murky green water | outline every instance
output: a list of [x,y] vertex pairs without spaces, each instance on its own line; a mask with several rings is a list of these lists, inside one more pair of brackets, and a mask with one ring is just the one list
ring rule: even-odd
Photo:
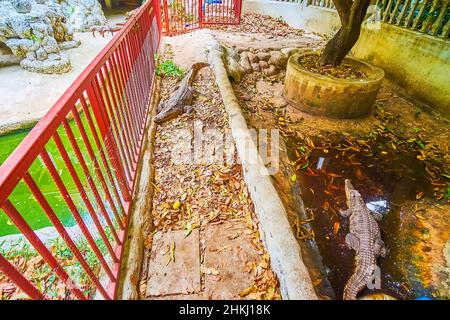
[[[417,159],[417,154],[405,148],[390,149],[385,146],[389,144],[381,138],[368,142],[355,138],[351,139],[341,136],[329,136],[314,139],[314,146],[308,157],[307,164],[298,168],[297,173],[306,207],[314,211],[314,219],[311,224],[315,232],[315,239],[328,272],[327,276],[337,296],[342,297],[343,289],[352,272],[354,256],[354,252],[345,246],[345,236],[348,232],[348,219],[340,217],[339,210],[347,208],[344,187],[344,179],[350,179],[355,187],[360,191],[369,208],[383,214],[383,219],[379,224],[383,239],[389,251],[387,257],[378,259],[382,278],[382,289],[377,291],[389,294],[395,297],[408,299],[431,294],[431,288],[423,285],[417,275],[422,270],[418,270],[413,257],[405,259],[403,252],[407,246],[403,234],[408,233],[403,225],[402,206],[416,200],[417,195],[423,193],[425,197],[433,197],[435,190],[428,180],[426,174],[425,164]],[[301,160],[306,150],[305,141],[291,139],[288,143],[288,151],[291,161]],[[371,293],[368,289],[360,295]],[[416,242],[420,239],[410,239]]]
[[[71,226],[75,224],[75,221],[58,189],[40,158],[37,158],[30,168],[29,172],[39,187],[60,220],[66,226]],[[52,225],[46,215],[42,210],[25,183],[21,181],[9,197],[12,203],[34,230],[50,226]],[[79,211],[88,223],[91,221],[86,214],[86,209],[84,204],[53,140],[52,139],[47,143],[46,148],[67,189]],[[25,137],[30,130],[24,130],[0,137],[0,163],[1,165]],[[61,126],[58,132],[72,162],[79,175],[82,184],[86,187],[87,181],[84,175],[73,150],[70,144],[66,132]],[[75,121],[70,121],[71,127],[78,143],[88,167],[94,180],[96,179],[93,169],[93,165],[89,159],[86,148],[84,146],[81,135],[76,125]],[[0,209],[0,236],[19,233],[19,231],[4,212]],[[80,115],[92,146],[94,147],[94,153],[98,156],[98,151],[95,147],[94,141],[88,127],[84,116]],[[88,195],[91,199],[95,209],[95,202],[89,192]]]

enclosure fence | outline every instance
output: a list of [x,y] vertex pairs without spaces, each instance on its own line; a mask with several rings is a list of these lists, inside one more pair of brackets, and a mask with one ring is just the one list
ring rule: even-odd
[[304,1],[305,0],[275,0],[273,1],[283,2],[298,3],[300,3]]
[[376,4],[381,10],[381,19],[383,22],[428,34],[434,36],[438,36],[444,38],[449,38],[450,28],[450,11],[449,0],[377,0]]
[[242,4],[242,0],[161,0],[161,9],[163,20],[163,32],[170,36],[212,25],[234,25],[240,23]]
[[[28,254],[36,256],[30,268],[30,257],[14,257],[12,249],[0,252],[0,278],[15,290],[24,293],[34,299],[65,298],[83,299],[92,298],[95,292],[105,299],[113,299],[116,291],[125,235],[128,223],[132,198],[148,115],[155,69],[155,59],[161,36],[160,0],[147,0],[108,45],[104,48],[42,119],[35,126],[0,168],[0,215],[5,214],[12,225],[23,235],[25,243],[31,247]],[[35,231],[28,217],[37,214],[40,209],[61,240],[59,245],[50,245],[43,236]],[[71,215],[71,228],[62,222],[62,213]],[[50,186],[54,186],[53,192],[48,192]],[[29,209],[23,209],[23,201]]]
[[[434,36],[445,38],[450,38],[450,0],[376,0],[375,5],[380,8],[380,18],[382,22]],[[333,0],[305,0],[306,4],[326,8],[335,9]]]
[[308,5],[312,5],[321,7],[326,8],[335,9],[335,6],[333,0],[304,0],[306,1]]

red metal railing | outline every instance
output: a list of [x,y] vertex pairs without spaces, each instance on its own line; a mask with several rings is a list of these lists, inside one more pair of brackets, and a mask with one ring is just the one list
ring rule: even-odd
[[161,0],[161,4],[164,22],[164,32],[168,35],[174,35],[204,27],[207,25],[216,25],[239,24],[241,15],[242,0]]
[[[155,70],[154,56],[160,43],[161,29],[160,5],[159,0],[147,0],[123,28],[97,56],[49,111],[30,132],[0,168],[0,206],[3,211],[42,258],[61,283],[70,298],[85,299],[91,297],[69,273],[73,265],[63,265],[62,260],[32,228],[19,209],[13,191],[21,184],[25,184],[32,200],[37,202],[83,272],[86,279],[105,299],[114,299],[131,203],[148,113]],[[38,178],[32,176],[30,169],[31,165],[39,165],[45,173],[49,175],[56,186],[64,207],[72,215],[81,236],[74,238],[60,219],[61,205],[56,208],[44,191],[45,187],[37,182]],[[33,299],[48,298],[37,281],[27,278],[27,272],[21,272],[16,264],[0,254],[0,274]],[[68,172],[71,181],[61,179],[62,172]],[[81,250],[80,238],[88,245]],[[50,153],[49,144],[57,146]],[[108,281],[104,282],[101,273]],[[92,253],[89,259],[88,251]]]

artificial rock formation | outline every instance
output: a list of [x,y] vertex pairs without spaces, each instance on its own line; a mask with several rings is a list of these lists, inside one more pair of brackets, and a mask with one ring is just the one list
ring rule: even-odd
[[222,48],[224,63],[228,74],[230,78],[237,82],[241,81],[242,77],[246,74],[254,72],[261,72],[268,76],[271,76],[286,68],[287,60],[291,52],[290,52],[259,50],[251,49],[248,51],[242,50],[238,50],[235,48],[224,47]]
[[60,0],[61,7],[64,14],[67,17],[68,23],[73,29],[73,31],[78,32],[83,32],[88,31],[91,27],[96,26],[103,26],[107,24],[107,20],[102,10],[102,8],[98,0]]
[[68,72],[71,68],[71,64],[67,55],[62,51],[79,46],[79,42],[73,39],[73,31],[87,31],[93,26],[106,25],[106,19],[98,0],[0,0],[0,66],[20,63],[23,68],[29,71],[43,73],[61,73]]
[[12,0],[0,1],[0,46],[3,52],[12,57],[6,58],[4,53],[0,63],[3,61],[10,62],[17,62],[20,58],[20,64],[25,70],[42,73],[63,73],[71,70],[71,63],[66,54],[61,51],[61,49],[68,49],[76,47],[81,43],[73,39],[73,31],[68,27],[66,18],[59,4],[51,1],[39,0]]

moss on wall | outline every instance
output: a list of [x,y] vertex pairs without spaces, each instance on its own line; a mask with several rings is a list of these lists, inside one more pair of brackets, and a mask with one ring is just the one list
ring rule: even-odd
[[360,38],[352,51],[353,56],[367,60],[384,69],[387,77],[393,83],[401,87],[404,93],[439,110],[445,117],[450,117],[450,41],[436,37],[383,23],[375,23],[364,26]]

